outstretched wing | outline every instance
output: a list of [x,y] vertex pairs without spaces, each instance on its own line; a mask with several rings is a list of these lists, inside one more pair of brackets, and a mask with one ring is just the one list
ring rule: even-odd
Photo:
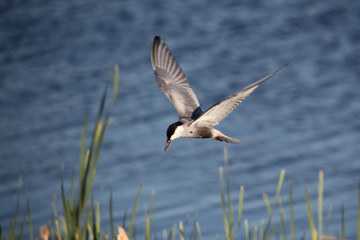
[[201,124],[217,125],[217,124],[235,109],[235,107],[239,104],[249,95],[262,83],[276,74],[289,64],[284,65],[284,66],[260,80],[248,86],[242,90],[232,95],[217,103],[211,107],[200,116],[194,123]]
[[157,35],[154,39],[151,51],[151,59],[152,65],[157,81],[158,85],[173,104],[178,113],[179,119],[184,118],[196,118],[201,114],[200,105],[197,98],[195,94],[191,88],[185,75],[178,64],[164,41],[160,39]]

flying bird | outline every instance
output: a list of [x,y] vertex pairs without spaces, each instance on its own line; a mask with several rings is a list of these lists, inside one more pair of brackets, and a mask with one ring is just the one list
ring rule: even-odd
[[179,120],[168,127],[167,132],[167,140],[164,151],[166,151],[169,145],[174,139],[182,137],[199,138],[211,138],[220,141],[236,144],[242,143],[242,141],[227,136],[217,129],[213,127],[217,124],[235,109],[235,107],[239,104],[262,83],[276,74],[288,65],[288,63],[274,72],[217,103],[204,112],[201,110],[199,102],[195,94],[191,88],[185,75],[166,44],[159,36],[155,36],[152,46],[151,53],[151,59],[152,65],[157,81],[157,83],[160,88],[173,104],[178,114]]

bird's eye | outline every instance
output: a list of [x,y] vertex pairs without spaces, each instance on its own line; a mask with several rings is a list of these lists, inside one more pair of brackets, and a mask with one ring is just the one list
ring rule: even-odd
[[190,133],[193,133],[191,130]]

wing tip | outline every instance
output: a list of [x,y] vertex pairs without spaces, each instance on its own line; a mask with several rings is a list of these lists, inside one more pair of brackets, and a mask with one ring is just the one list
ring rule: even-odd
[[161,40],[160,36],[156,35],[155,35],[154,39],[154,43],[156,40],[156,42]]
[[269,78],[275,75],[281,71],[282,70],[289,65],[289,62],[285,64],[277,70],[268,76],[271,76]]
[[290,64],[288,63],[287,63],[272,73],[259,80],[243,89],[242,91],[247,90],[251,88],[259,85],[272,77],[281,71]]
[[160,44],[161,40],[159,36],[157,34],[154,38],[151,50],[151,61],[153,70],[155,71],[157,63],[156,54],[156,52]]
[[285,64],[279,69],[279,71],[288,66],[290,63],[289,62]]

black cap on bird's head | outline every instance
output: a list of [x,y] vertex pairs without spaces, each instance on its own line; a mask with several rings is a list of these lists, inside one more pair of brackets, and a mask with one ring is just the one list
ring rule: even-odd
[[174,134],[177,127],[183,124],[184,123],[177,121],[179,122],[176,122],[170,125],[167,130],[167,142],[165,146],[165,150],[163,151],[166,151],[169,145],[172,140],[171,138],[173,134]]

